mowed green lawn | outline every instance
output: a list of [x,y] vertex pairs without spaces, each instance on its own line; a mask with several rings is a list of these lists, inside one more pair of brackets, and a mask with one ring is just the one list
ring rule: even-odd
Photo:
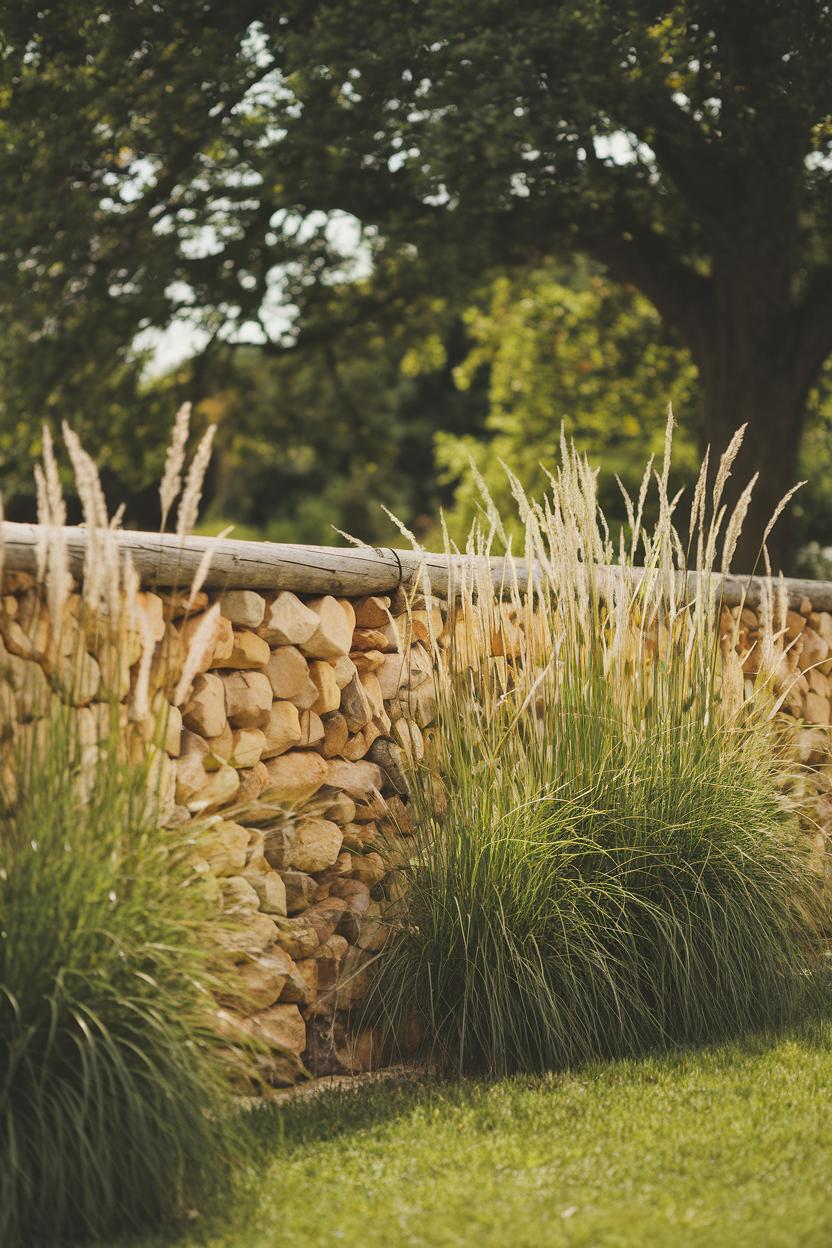
[[825,1248],[832,1244],[832,1025],[824,1023],[780,1037],[642,1061],[597,1066],[572,1074],[500,1082],[386,1083],[327,1093],[255,1113],[264,1159],[247,1178],[228,1221],[176,1242],[189,1248],[327,1248],[331,1246],[449,1248],[453,1246],[531,1248],[543,1245],[584,1245],[635,1248],[684,1245]]

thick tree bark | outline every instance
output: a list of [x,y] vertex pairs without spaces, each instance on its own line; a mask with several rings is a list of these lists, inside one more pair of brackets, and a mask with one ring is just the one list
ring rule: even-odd
[[[798,366],[796,317],[787,313],[774,333],[757,335],[753,307],[743,316],[732,318],[733,325],[718,317],[698,362],[704,394],[702,449],[711,446],[711,481],[719,458],[740,425],[747,424],[744,441],[733,467],[724,498],[731,507],[755,472],[759,474],[733,562],[734,572],[762,572],[761,543],[766,528],[781,499],[798,481],[798,454],[804,426],[807,394],[814,377]],[[789,573],[793,551],[791,509],[786,507],[766,542],[774,572]]]

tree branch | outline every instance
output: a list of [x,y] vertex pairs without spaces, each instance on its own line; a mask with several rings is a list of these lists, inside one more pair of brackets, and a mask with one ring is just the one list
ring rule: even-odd
[[697,273],[677,257],[661,236],[644,227],[634,227],[616,234],[579,230],[577,240],[581,248],[605,266],[616,279],[636,286],[652,302],[662,317],[674,326],[684,338],[697,363],[706,349],[706,338],[713,297],[712,280]]

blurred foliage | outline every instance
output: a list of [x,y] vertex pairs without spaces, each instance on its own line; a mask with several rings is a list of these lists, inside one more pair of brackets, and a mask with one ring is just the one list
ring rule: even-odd
[[[369,513],[371,493],[411,520],[450,500],[460,437],[487,435],[489,455],[516,449],[531,471],[572,403],[578,440],[625,470],[631,446],[649,447],[669,396],[690,432],[721,445],[742,420],[752,428],[735,477],[763,472],[748,532],[794,478],[808,395],[832,346],[832,75],[832,27],[822,0],[787,7],[775,0],[698,1],[659,10],[639,3],[443,0],[308,1],[185,0],[169,3],[22,0],[0,11],[0,471],[12,514],[22,514],[41,422],[69,418],[91,447],[116,495],[128,494],[134,524],[155,518],[154,482],[172,409],[184,394],[223,414],[213,511],[260,530],[322,540],[329,521],[381,540],[390,530]],[[200,359],[149,387],[135,338],[174,319],[188,319],[208,346]],[[549,257],[587,255],[611,278],[641,292],[676,339],[629,292],[617,301],[553,273]],[[826,463],[819,403],[807,441],[809,463]],[[432,483],[434,434],[440,432],[444,483]],[[697,364],[701,392],[693,399],[691,366],[681,360],[682,341]],[[816,507],[807,494],[796,520],[805,531]],[[456,367],[462,384],[476,372],[478,393],[449,385]],[[557,281],[572,291],[551,314]],[[489,287],[502,272],[511,296]],[[526,317],[524,299],[542,304]]]
[[477,488],[466,468],[469,458],[475,462],[504,516],[512,513],[511,490],[501,462],[507,463],[528,490],[541,496],[546,484],[546,471],[557,460],[560,431],[594,462],[604,465],[600,485],[605,512],[614,520],[625,518],[621,495],[614,478],[617,474],[630,493],[637,493],[647,455],[661,451],[669,400],[681,419],[683,432],[677,441],[676,470],[680,485],[695,478],[699,460],[694,432],[700,399],[695,369],[686,350],[662,323],[654,308],[636,291],[611,282],[590,265],[552,264],[513,276],[501,276],[493,283],[487,303],[469,308],[464,318],[473,346],[453,375],[463,390],[487,376],[489,408],[483,438],[440,433],[437,437],[437,458],[446,480],[460,478],[449,525],[459,539],[468,529],[477,505]]

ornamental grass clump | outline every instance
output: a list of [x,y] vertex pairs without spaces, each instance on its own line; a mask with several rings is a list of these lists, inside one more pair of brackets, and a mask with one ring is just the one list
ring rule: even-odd
[[[164,828],[173,806],[172,767],[162,747],[167,726],[151,691],[176,673],[165,674],[163,652],[134,569],[117,542],[118,517],[109,519],[95,466],[70,429],[64,430],[87,525],[87,557],[82,588],[76,591],[67,556],[64,502],[50,437],[44,434],[44,463],[37,476],[41,530],[37,583],[26,587],[0,642],[0,1245],[35,1248],[114,1240],[118,1234],[156,1227],[204,1208],[228,1187],[238,1139],[226,1042],[218,1034],[216,996],[232,985],[217,942],[218,899],[192,865],[193,834]],[[161,501],[168,510],[179,489],[183,436]],[[135,673],[126,703],[120,700],[132,666]],[[199,488],[192,472],[185,493]],[[176,428],[186,434],[184,408]]]
[[[626,500],[630,524],[615,545],[597,505],[594,471],[565,444],[547,497],[534,503],[511,478],[524,536],[521,563],[511,558],[512,543],[486,493],[483,523],[470,538],[466,561],[447,551],[455,619],[436,644],[439,725],[428,762],[411,775],[417,837],[408,844],[397,933],[380,960],[370,1006],[392,1045],[418,1035],[422,1056],[449,1070],[495,1074],[546,1069],[718,1037],[783,1021],[797,1008],[811,982],[823,915],[821,893],[796,816],[782,796],[785,762],[778,738],[773,673],[784,649],[785,595],[775,587],[759,607],[765,626],[754,683],[742,677],[736,619],[720,608],[721,575],[729,566],[750,492],[728,516],[721,497],[740,438],[719,463],[712,486],[704,465],[684,535],[674,525],[678,499],[669,497],[670,421],[664,461],[653,481],[658,493],[658,521],[649,532],[642,519],[652,474],[649,464],[638,500]],[[504,550],[509,555],[503,584],[495,587],[487,557]],[[446,808],[436,810],[436,772],[445,780]]]
[[231,1138],[227,1071],[212,1024],[215,1008],[209,990],[218,976],[206,931],[215,906],[203,895],[179,834],[158,830],[153,776],[146,767],[129,766],[119,754],[117,721],[94,743],[80,739],[73,709],[53,710],[14,745],[14,781],[5,783],[0,820],[0,1244],[63,1245],[163,1223],[212,1198],[227,1177]]

